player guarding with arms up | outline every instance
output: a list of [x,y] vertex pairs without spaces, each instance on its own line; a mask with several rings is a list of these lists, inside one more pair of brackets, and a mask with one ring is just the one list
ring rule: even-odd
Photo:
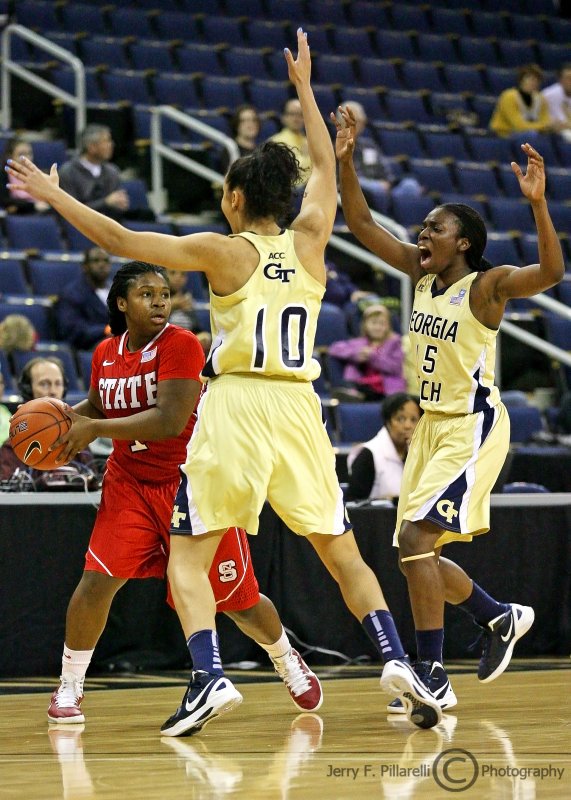
[[178,710],[163,724],[163,733],[191,733],[226,709],[224,692],[217,701],[217,686],[229,686],[221,668],[215,624],[215,603],[207,575],[222,534],[233,524],[257,534],[259,513],[266,498],[291,530],[307,538],[339,586],[345,602],[373,640],[384,663],[381,686],[400,697],[411,721],[422,727],[433,727],[441,718],[440,706],[410,667],[376,577],[362,559],[344,509],[342,492],[336,476],[334,452],[322,422],[320,402],[311,382],[319,375],[319,364],[312,358],[316,327],[326,280],[324,254],[333,226],[337,205],[335,158],[328,130],[317,106],[310,83],[311,61],[306,34],[298,29],[298,58],[285,50],[288,71],[302,107],[312,166],[299,214],[287,230],[280,224],[290,213],[293,191],[300,178],[299,165],[291,148],[272,141],[233,163],[226,175],[221,206],[233,234],[202,233],[179,237],[130,231],[75,201],[59,188],[55,167],[48,178],[27,161],[10,165],[11,176],[33,195],[42,197],[75,226],[109,252],[134,258],[146,257],[174,269],[204,271],[209,281],[213,343],[203,374],[209,382],[198,409],[198,421],[190,443],[177,505],[186,515],[185,525],[172,530],[169,575],[177,609],[190,644],[195,673]]
[[414,432],[405,466],[398,508],[396,533],[401,567],[407,579],[417,636],[418,674],[439,698],[443,709],[457,703],[442,665],[444,601],[462,607],[483,628],[483,649],[477,677],[483,682],[494,681],[508,666],[516,641],[530,629],[534,619],[533,608],[494,600],[456,564],[440,555],[442,546],[451,541],[471,541],[473,536],[490,530],[490,495],[507,454],[510,436],[509,418],[494,380],[496,336],[509,298],[531,297],[557,284],[565,274],[561,247],[546,205],[544,160],[530,144],[521,145],[528,162],[525,175],[514,161],[511,166],[523,194],[530,202],[538,233],[539,263],[520,268],[512,266],[493,266],[483,258],[487,236],[484,222],[475,210],[463,204],[445,204],[432,210],[422,224],[416,244],[402,242],[374,221],[360,187],[352,159],[355,137],[355,119],[350,109],[340,108],[341,121],[331,115],[337,127],[336,153],[339,161],[343,209],[348,226],[361,243],[386,262],[410,276],[415,288],[409,335],[419,380],[421,405],[425,412]]
[[[196,420],[195,409],[202,385],[199,376],[205,361],[202,346],[193,334],[168,323],[170,311],[170,292],[164,268],[141,262],[123,264],[115,276],[107,299],[112,337],[102,341],[93,354],[89,398],[76,405],[72,429],[61,438],[65,448],[59,459],[66,461],[100,435],[112,438],[114,447],[107,462],[100,505],[86,555],[85,570],[68,606],[60,688],[54,692],[48,713],[50,723],[71,724],[85,721],[81,706],[84,678],[96,645],[104,629],[114,595],[130,578],[164,577],[169,553],[169,532],[174,499],[180,480],[179,466],[186,456],[186,447]],[[267,651],[299,711],[315,711],[322,702],[320,682],[289,643],[276,610],[269,599],[259,593],[245,531],[230,525],[216,552],[210,572],[217,610],[227,613],[243,631]],[[185,595],[184,564],[176,571],[181,583],[177,596]],[[232,702],[239,703],[242,697],[232,688]]]

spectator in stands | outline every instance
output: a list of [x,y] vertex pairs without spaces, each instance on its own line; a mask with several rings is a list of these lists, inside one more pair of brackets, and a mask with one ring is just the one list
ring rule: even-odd
[[63,290],[55,307],[59,334],[60,338],[78,349],[89,350],[105,337],[110,334],[106,301],[109,288],[109,280],[111,269],[111,257],[99,247],[91,247],[84,252],[82,273],[77,279]]
[[80,154],[63,165],[59,171],[60,185],[65,191],[84,204],[108,216],[118,219],[124,218],[129,209],[129,197],[125,189],[121,188],[121,176],[118,167],[110,162],[113,155],[114,145],[110,129],[106,126],[93,124],[87,126],[82,134]]
[[404,465],[413,433],[422,413],[418,400],[412,395],[401,392],[386,396],[382,406],[384,424],[374,438],[353,448],[348,457],[349,485],[345,495],[345,500],[370,500],[399,498]]
[[385,213],[388,209],[391,194],[398,196],[408,196],[417,197],[423,194],[423,188],[414,176],[408,175],[399,180],[389,159],[385,156],[377,142],[366,132],[368,120],[366,112],[362,104],[356,101],[348,101],[342,106],[350,108],[354,115],[356,123],[356,140],[353,158],[356,170],[361,186],[375,210]]
[[[255,107],[250,104],[241,104],[236,109],[230,120],[230,126],[232,137],[237,145],[239,150],[240,157],[251,154],[258,144],[258,138],[260,131],[260,121],[258,113]],[[230,166],[230,161],[228,153],[224,149],[221,159],[221,170],[224,175]]]
[[281,116],[282,128],[279,132],[270,137],[270,140],[283,143],[292,148],[300,165],[302,173],[302,177],[300,181],[300,185],[305,185],[311,173],[311,161],[309,155],[308,143],[304,128],[304,123],[301,105],[300,101],[296,98],[291,98],[286,101],[283,108]]
[[[8,439],[9,433],[9,423],[12,413],[4,404],[0,404],[0,446]],[[2,373],[0,370],[0,397],[4,396],[5,388],[5,381]]]
[[522,133],[531,140],[538,134],[543,134],[551,132],[553,125],[547,101],[540,91],[541,84],[543,79],[543,70],[536,64],[527,64],[517,69],[517,85],[505,90],[500,94],[490,121],[490,129],[498,135],[504,137],[516,135],[520,138]]
[[541,93],[546,100],[549,108],[549,112],[553,123],[553,130],[561,135],[566,141],[571,142],[571,62],[567,62],[563,64],[558,73],[558,81],[543,89]]
[[186,289],[187,277],[187,272],[180,270],[168,269],[167,274],[170,287],[171,312],[169,319],[170,322],[180,327],[194,332],[197,328],[197,321],[196,316],[193,311],[194,301],[192,294]]
[[0,323],[0,349],[4,351],[8,356],[15,351],[26,351],[33,350],[37,343],[39,337],[31,321],[25,316],[21,314],[9,314]]
[[[15,188],[8,179],[8,184],[0,184],[0,206],[9,214],[43,213],[48,211],[50,207],[47,203],[35,200],[23,190]],[[21,137],[12,137],[7,143],[2,158],[2,163],[4,167],[8,159],[18,160],[22,155],[33,161],[34,157],[32,145]]]
[[334,342],[329,349],[329,355],[346,363],[343,375],[344,387],[349,390],[347,400],[352,395],[354,400],[378,401],[387,395],[406,390],[406,384],[403,373],[403,355],[400,336],[392,330],[390,311],[383,304],[376,304],[366,307],[363,313],[360,337]]
[[[19,377],[18,386],[23,402],[38,398],[46,397],[64,399],[66,390],[66,380],[64,368],[62,361],[54,356],[34,358],[27,362]],[[9,480],[17,469],[26,470],[34,484],[39,488],[50,488],[46,480],[46,472],[26,468],[13,452],[10,442],[6,440],[0,448],[0,480]],[[93,462],[93,456],[89,450],[83,450],[70,464],[75,465],[76,475],[81,481],[80,475],[85,475],[87,488],[97,488],[98,478],[87,467]],[[58,469],[68,470],[60,473],[61,476],[70,476],[70,471],[67,466]],[[56,487],[61,489],[61,483]]]

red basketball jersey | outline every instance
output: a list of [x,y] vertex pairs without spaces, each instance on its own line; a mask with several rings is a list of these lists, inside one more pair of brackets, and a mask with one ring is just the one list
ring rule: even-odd
[[[160,381],[174,379],[198,379],[205,360],[201,344],[193,333],[167,323],[166,327],[142,349],[132,352],[127,349],[128,333],[102,341],[97,347],[92,358],[91,386],[99,394],[106,417],[111,418],[127,417],[156,406],[157,387]],[[186,446],[191,435],[196,418],[194,411],[180,436],[161,440],[146,442],[119,440],[113,440],[113,451],[110,457],[137,480],[159,482],[171,480],[178,475],[178,466],[186,460]]]

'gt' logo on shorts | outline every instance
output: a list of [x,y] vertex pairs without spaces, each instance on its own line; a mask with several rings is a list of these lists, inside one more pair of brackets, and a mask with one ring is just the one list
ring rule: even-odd
[[171,519],[171,528],[179,528],[180,522],[186,520],[187,514],[179,511],[179,505],[174,505],[173,511]]
[[438,502],[436,507],[439,514],[445,518],[449,524],[453,523],[454,518],[458,516],[458,512],[454,508],[454,503],[446,499],[443,499]]

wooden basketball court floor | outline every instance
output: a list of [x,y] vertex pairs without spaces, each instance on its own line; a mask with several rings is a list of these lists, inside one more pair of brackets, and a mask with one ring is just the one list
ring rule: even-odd
[[184,738],[160,737],[159,727],[180,703],[188,676],[177,673],[87,679],[84,726],[47,726],[46,710],[54,679],[0,680],[0,799],[7,800],[219,800],[226,797],[253,800],[317,800],[449,798],[455,796],[485,800],[571,799],[571,677],[569,659],[514,660],[508,672],[489,685],[478,684],[474,662],[459,662],[447,665],[460,703],[434,730],[419,730],[400,716],[386,714],[387,697],[379,689],[380,667],[318,667],[326,698],[317,714],[298,714],[279,679],[268,672],[230,673],[245,698],[241,707],[206,726],[199,734]]

